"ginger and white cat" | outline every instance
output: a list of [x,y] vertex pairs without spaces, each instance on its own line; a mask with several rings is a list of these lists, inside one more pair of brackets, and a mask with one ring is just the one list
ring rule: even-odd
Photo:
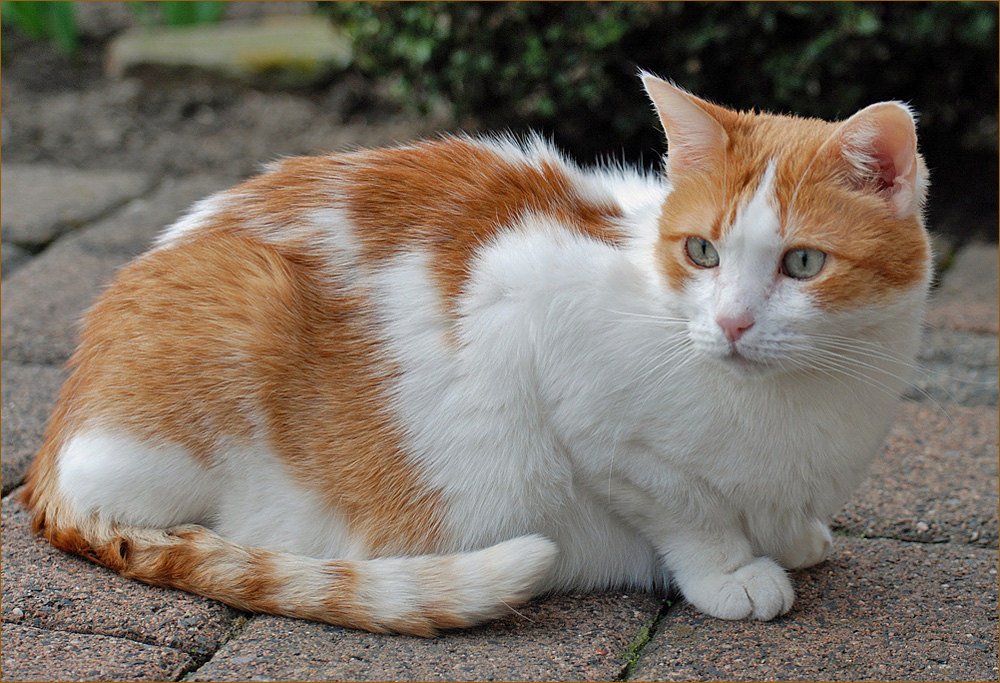
[[205,199],[161,235],[154,248],[123,269],[85,317],[80,344],[23,494],[38,529],[55,545],[140,580],[206,595],[234,606],[365,629],[426,635],[496,617],[532,596],[549,591],[676,586],[695,607],[717,617],[771,619],[791,608],[794,590],[785,571],[821,562],[832,545],[826,522],[856,487],[885,435],[918,342],[930,268],[921,210],[927,183],[910,110],[897,102],[876,104],[839,123],[723,109],[647,74],[642,77],[669,139],[665,178],[616,167],[581,170],[540,140],[448,138],[389,149],[288,159],[233,189]]

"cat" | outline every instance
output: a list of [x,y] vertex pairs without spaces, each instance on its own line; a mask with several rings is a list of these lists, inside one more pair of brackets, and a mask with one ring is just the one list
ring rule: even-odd
[[696,609],[718,618],[769,620],[790,611],[794,595],[787,571],[821,563],[832,549],[827,521],[859,483],[885,436],[918,345],[931,267],[922,207],[928,184],[911,109],[897,101],[875,104],[840,122],[729,110],[643,71],[641,78],[667,136],[664,174],[619,167],[580,168],[540,138],[450,136],[393,148],[285,159],[233,189],[205,198],[159,236],[151,249],[122,270],[85,316],[71,368],[22,494],[37,530],[54,545],[143,582],[190,591],[236,607],[379,632],[427,635],[496,618],[534,596],[556,591],[677,589]]

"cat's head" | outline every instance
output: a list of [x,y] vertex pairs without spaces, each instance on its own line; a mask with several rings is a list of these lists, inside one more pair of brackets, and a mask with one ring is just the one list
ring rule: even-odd
[[692,342],[699,352],[741,369],[797,366],[816,344],[843,345],[900,314],[920,318],[930,270],[930,252],[921,214],[927,186],[927,169],[918,153],[914,119],[909,107],[894,101],[872,105],[841,122],[732,111],[705,101],[647,73],[642,78],[668,136],[667,176],[673,188],[662,206],[657,262],[667,286],[681,294]]

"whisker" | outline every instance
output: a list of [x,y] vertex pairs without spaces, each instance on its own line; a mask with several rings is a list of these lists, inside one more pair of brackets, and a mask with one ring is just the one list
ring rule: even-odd
[[878,372],[907,386],[913,388],[940,410],[943,415],[953,424],[955,423],[943,406],[926,391],[905,377],[880,366],[865,362],[856,358],[850,358],[822,349],[812,349],[813,353],[808,356],[814,365],[820,364],[824,367],[860,381],[872,387],[888,392],[895,397],[901,393],[894,390],[888,385],[864,373],[861,369],[867,369]]
[[678,323],[683,323],[685,324],[689,321],[685,318],[633,312],[613,310],[614,309],[604,309],[605,312],[623,316],[633,319],[642,320],[647,320],[655,322]]

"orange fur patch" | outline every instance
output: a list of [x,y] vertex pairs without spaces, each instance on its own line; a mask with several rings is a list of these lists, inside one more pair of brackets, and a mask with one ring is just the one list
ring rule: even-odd
[[572,230],[599,240],[615,242],[621,238],[614,222],[623,215],[617,206],[592,202],[579,196],[565,172],[556,164],[545,160],[537,165],[513,162],[488,146],[464,139],[448,139],[399,148],[362,152],[337,158],[352,221],[358,226],[358,237],[362,241],[365,259],[374,263],[416,246],[431,251],[435,282],[451,305],[462,290],[476,252],[501,230],[528,212],[550,215]]

